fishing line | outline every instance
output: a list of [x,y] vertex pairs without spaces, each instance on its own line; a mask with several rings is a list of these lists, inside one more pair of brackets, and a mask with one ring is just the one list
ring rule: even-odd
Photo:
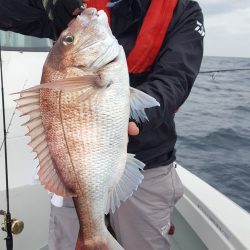
[[219,73],[227,72],[242,71],[249,71],[250,69],[250,68],[238,68],[234,69],[222,69],[214,70],[200,71],[199,74],[211,74],[212,72],[212,80],[215,80],[216,74]]
[[201,74],[208,73],[212,73],[225,72],[240,71],[249,71],[250,69],[250,68],[239,68],[237,69],[224,69],[214,70],[202,71],[198,72]]
[[9,207],[9,191],[8,172],[8,168],[7,149],[7,139],[6,141],[7,134],[6,129],[5,110],[4,90],[3,77],[2,57],[2,52],[1,39],[0,42],[0,72],[1,78],[0,76],[1,82],[1,87],[2,101],[2,105],[3,125],[4,144],[4,148],[5,156],[4,154],[5,160],[5,169],[6,189],[6,201],[7,207],[6,214],[2,211],[0,211],[1,214],[5,216],[6,222],[6,227],[7,235],[6,239],[5,237],[7,250],[13,250],[13,240],[11,228],[11,215]]
[[[12,115],[9,123],[7,129],[6,133],[8,134],[9,132],[10,127],[12,124],[12,122],[14,118],[17,108],[17,103],[14,110],[12,113]],[[4,140],[3,138],[0,148],[0,153],[2,149],[4,144]],[[24,90],[26,83],[24,83],[22,90]]]
[[[12,114],[11,119],[8,125],[6,133],[8,134],[10,126],[11,126],[13,119],[15,114],[16,108],[15,108]],[[3,148],[5,139],[3,139],[1,144],[0,147],[0,153],[2,149]]]

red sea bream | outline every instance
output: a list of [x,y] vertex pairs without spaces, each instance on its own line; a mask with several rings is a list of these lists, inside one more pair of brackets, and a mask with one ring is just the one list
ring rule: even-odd
[[41,183],[48,191],[64,197],[73,197],[80,224],[79,239],[83,249],[123,249],[107,230],[104,221],[104,213],[112,212],[135,191],[143,178],[140,170],[145,166],[131,154],[127,154],[128,132],[128,124],[130,113],[135,120],[146,120],[144,109],[159,105],[155,99],[129,86],[129,79],[126,59],[123,49],[112,34],[108,24],[107,15],[102,11],[97,11],[92,8],[88,8],[73,21],[69,25],[62,33],[49,54],[44,65],[41,84],[21,92],[20,97],[17,101],[19,110],[30,118],[26,124],[29,130],[28,134],[31,138],[30,144],[36,154],[39,161],[38,175]]

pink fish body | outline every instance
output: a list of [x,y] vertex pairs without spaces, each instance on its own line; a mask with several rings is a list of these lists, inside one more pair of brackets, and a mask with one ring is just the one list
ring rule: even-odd
[[21,96],[17,103],[22,113],[31,117],[26,124],[29,129],[28,134],[31,138],[30,145],[37,154],[39,161],[38,177],[42,185],[51,192],[64,197],[73,197],[80,224],[79,241],[83,249],[123,249],[107,230],[104,221],[104,214],[114,210],[133,193],[141,182],[143,177],[140,171],[145,166],[132,155],[127,154],[128,132],[128,123],[131,111],[135,119],[140,120],[147,119],[143,109],[159,105],[155,99],[137,90],[130,88],[126,59],[123,49],[112,34],[108,24],[107,17],[104,12],[89,8],[76,18],[61,35],[48,56],[44,65],[41,85],[32,88],[21,92]]

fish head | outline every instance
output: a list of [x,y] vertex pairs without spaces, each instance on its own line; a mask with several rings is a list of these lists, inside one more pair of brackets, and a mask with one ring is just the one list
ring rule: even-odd
[[61,75],[55,78],[73,77],[91,73],[96,73],[106,65],[114,60],[119,54],[120,47],[116,39],[113,35],[110,29],[106,13],[102,10],[98,11],[94,8],[88,8],[70,22],[67,28],[62,33],[52,48],[44,66],[44,74],[46,79],[46,69],[51,74],[53,69],[53,76]]

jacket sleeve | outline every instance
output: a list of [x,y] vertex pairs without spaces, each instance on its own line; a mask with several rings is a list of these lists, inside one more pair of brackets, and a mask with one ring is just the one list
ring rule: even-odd
[[0,30],[11,31],[19,33],[26,35],[34,36],[42,38],[48,38],[55,39],[56,35],[56,31],[54,25],[48,16],[42,4],[42,0],[0,0]]
[[183,12],[182,16],[178,18],[172,30],[168,33],[163,45],[157,58],[154,66],[146,81],[137,87],[139,89],[156,98],[160,103],[160,107],[151,108],[146,110],[150,122],[148,122],[141,124],[141,132],[159,127],[163,122],[167,123],[173,119],[175,113],[187,98],[199,71],[203,55],[203,38],[205,33],[203,26],[203,15],[199,6],[196,2],[189,1],[189,3]]

